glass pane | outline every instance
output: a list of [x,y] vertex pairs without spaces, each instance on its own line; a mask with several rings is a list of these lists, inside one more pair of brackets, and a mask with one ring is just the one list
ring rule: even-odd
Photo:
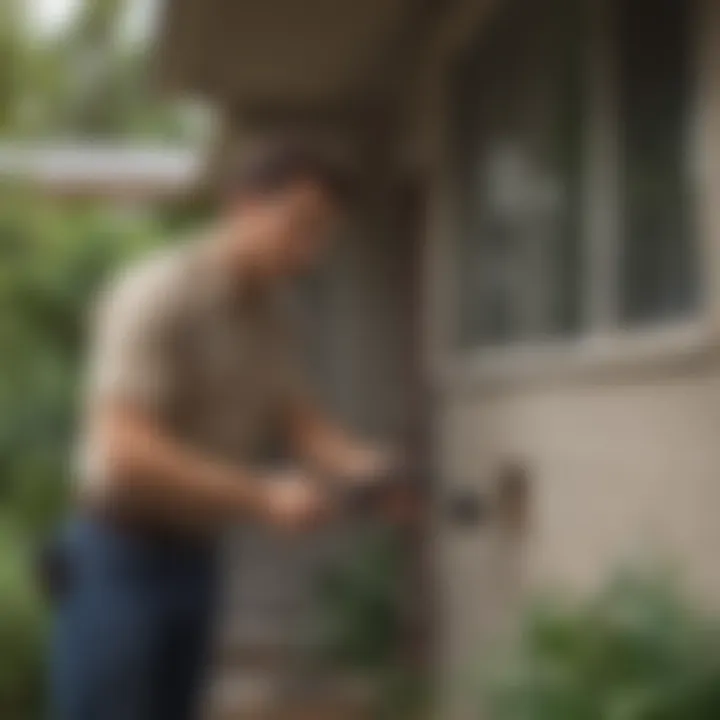
[[575,332],[580,324],[579,290],[581,281],[579,245],[582,187],[582,112],[583,4],[575,0],[553,0],[542,3],[511,2],[501,7],[461,66],[453,100],[456,111],[452,142],[455,153],[455,174],[460,230],[456,241],[460,304],[460,343],[465,346],[494,344]]
[[619,7],[620,80],[622,191],[621,311],[623,320],[632,323],[678,317],[695,308],[698,297],[696,234],[692,225],[693,210],[688,158],[690,105],[692,94],[692,35],[693,3],[686,0],[625,0]]

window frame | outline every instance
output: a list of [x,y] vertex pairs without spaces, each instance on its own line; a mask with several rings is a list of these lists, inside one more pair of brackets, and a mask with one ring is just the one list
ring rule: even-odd
[[[584,70],[586,78],[587,128],[584,134],[583,204],[582,217],[583,240],[581,251],[587,279],[582,304],[583,329],[574,337],[557,337],[492,346],[461,348],[456,341],[459,297],[454,266],[454,242],[461,230],[453,192],[456,181],[452,165],[452,149],[449,142],[453,101],[448,92],[443,93],[438,147],[441,159],[430,216],[429,276],[430,296],[428,346],[431,367],[442,386],[465,386],[468,382],[487,381],[494,386],[506,380],[569,380],[593,373],[636,371],[656,365],[676,365],[711,349],[720,339],[720,210],[713,210],[712,187],[720,188],[720,168],[711,156],[717,142],[713,140],[713,125],[720,120],[720,9],[712,0],[698,0],[696,16],[691,19],[694,52],[695,94],[689,108],[689,172],[696,196],[698,257],[701,266],[698,304],[691,317],[621,328],[619,314],[620,199],[616,189],[619,176],[618,80],[615,64],[617,35],[613,33],[612,4],[601,0],[591,0],[591,30]],[[451,87],[457,58],[479,34],[467,38],[467,32],[445,55],[443,88]]]

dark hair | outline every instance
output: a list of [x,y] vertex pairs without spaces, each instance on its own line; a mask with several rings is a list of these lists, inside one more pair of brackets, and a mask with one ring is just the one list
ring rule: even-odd
[[340,205],[347,205],[355,190],[355,178],[349,166],[328,154],[303,144],[291,142],[282,142],[267,145],[248,152],[229,168],[224,181],[223,194],[226,199],[232,199],[243,194],[272,194],[286,189],[297,182],[310,181],[318,185],[333,201]]

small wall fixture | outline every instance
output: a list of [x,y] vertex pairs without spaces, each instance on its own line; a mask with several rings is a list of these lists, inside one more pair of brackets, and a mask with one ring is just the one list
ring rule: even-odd
[[530,502],[530,493],[528,472],[524,464],[516,461],[512,461],[503,466],[498,473],[496,484],[496,511],[498,522],[507,529],[519,533],[525,533],[529,522]]

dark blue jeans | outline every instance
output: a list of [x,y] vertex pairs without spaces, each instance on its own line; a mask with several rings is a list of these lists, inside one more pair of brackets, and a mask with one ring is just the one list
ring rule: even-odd
[[61,542],[67,568],[67,581],[57,601],[57,612],[51,661],[51,720],[192,720],[197,717],[212,620],[216,583],[214,549],[197,544],[152,539],[115,528],[101,521],[84,519],[73,522]]

